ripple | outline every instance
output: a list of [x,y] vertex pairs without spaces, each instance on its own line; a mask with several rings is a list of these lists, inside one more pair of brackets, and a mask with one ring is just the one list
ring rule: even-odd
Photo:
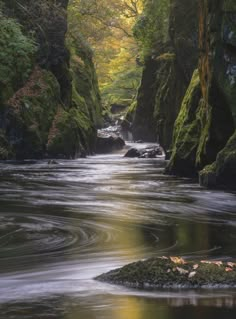
[[[1,166],[0,205],[1,209],[0,224],[0,268],[0,302],[5,298],[22,299],[40,296],[42,298],[58,294],[67,296],[77,294],[77,298],[98,296],[104,293],[113,295],[124,294],[132,295],[137,293],[104,285],[100,286],[92,280],[94,276],[138,259],[162,255],[183,255],[187,258],[220,258],[228,259],[236,257],[236,249],[234,243],[236,236],[236,195],[230,192],[204,190],[192,181],[161,175],[165,164],[163,160],[149,160],[125,159],[120,155],[90,157],[76,161],[60,161],[59,165],[51,167],[44,161],[16,165],[9,163]],[[168,291],[163,298],[171,298]]]

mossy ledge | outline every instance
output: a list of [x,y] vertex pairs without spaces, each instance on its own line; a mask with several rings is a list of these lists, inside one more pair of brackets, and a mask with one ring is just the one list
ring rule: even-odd
[[164,257],[156,258],[158,257],[136,262],[135,262],[101,275],[95,278],[96,280],[133,288],[143,289],[178,288],[217,288],[236,287],[236,263],[231,262],[211,261],[201,261],[197,262],[191,261],[186,262],[182,258],[176,257]]

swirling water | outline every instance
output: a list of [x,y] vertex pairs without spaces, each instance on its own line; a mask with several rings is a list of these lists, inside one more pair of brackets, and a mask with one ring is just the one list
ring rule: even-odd
[[97,282],[92,279],[97,275],[132,261],[153,256],[172,255],[181,255],[191,259],[197,258],[232,259],[236,258],[236,196],[233,192],[204,190],[192,181],[163,175],[164,159],[128,159],[118,154],[90,157],[73,161],[59,161],[58,165],[48,165],[46,161],[14,163],[0,163],[0,318],[8,319],[49,318],[74,319],[149,319],[210,318],[223,319],[236,318],[236,291],[225,289],[190,291],[165,290],[145,292]]

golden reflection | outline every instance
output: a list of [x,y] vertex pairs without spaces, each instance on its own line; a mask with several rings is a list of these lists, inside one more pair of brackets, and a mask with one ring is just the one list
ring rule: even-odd
[[131,297],[126,297],[128,298],[120,300],[120,304],[113,308],[111,319],[143,319],[145,318],[150,319],[158,318],[163,319],[170,319],[170,310],[168,306],[163,305],[159,302],[157,302],[151,299],[143,299]]
[[181,248],[181,253],[187,253],[201,251],[207,251],[211,248],[209,242],[209,228],[207,224],[191,224],[188,222],[183,222],[178,225],[178,226],[176,230],[176,239],[178,243]]

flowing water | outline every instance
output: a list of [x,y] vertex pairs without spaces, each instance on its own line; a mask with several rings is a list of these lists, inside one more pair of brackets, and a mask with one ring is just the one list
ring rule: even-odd
[[173,319],[202,318],[227,319],[236,317],[236,290],[231,289],[199,290],[163,290],[146,292],[98,282],[92,279],[102,273],[136,260],[153,256],[172,255],[181,255],[191,259],[219,258],[229,260],[236,257],[236,194],[228,192],[204,190],[191,181],[162,175],[164,164],[164,159],[128,159],[119,154],[90,157],[73,161],[59,161],[59,165],[48,165],[46,161],[0,164],[0,318],[9,319],[45,318],[72,319],[157,319]]

